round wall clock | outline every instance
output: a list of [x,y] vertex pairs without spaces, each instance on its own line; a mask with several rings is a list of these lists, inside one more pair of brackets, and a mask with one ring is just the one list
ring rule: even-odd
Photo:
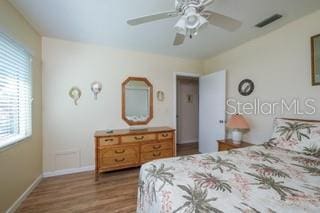
[[243,96],[249,96],[254,90],[254,83],[253,81],[249,79],[244,79],[246,80],[241,81],[238,87],[238,89],[239,93]]

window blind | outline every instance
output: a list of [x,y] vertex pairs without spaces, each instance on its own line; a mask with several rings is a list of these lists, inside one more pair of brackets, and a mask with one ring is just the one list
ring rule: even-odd
[[31,60],[31,56],[19,45],[0,32],[0,148],[10,145],[32,135],[32,83]]

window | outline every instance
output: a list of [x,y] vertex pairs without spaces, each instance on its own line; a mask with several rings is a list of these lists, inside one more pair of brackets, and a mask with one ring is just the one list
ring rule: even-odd
[[32,87],[31,56],[19,45],[10,39],[5,34],[0,33],[0,148],[10,145],[32,135],[32,109],[31,105],[32,99]]

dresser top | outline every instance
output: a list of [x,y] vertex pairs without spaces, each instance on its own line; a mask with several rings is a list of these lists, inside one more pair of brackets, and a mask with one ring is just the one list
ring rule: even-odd
[[121,129],[113,130],[113,132],[111,133],[106,133],[108,132],[104,130],[96,131],[94,136],[97,137],[109,137],[114,136],[131,135],[135,135],[152,133],[165,132],[171,132],[176,130],[169,127],[150,127],[152,128],[147,128],[134,130],[126,129]]

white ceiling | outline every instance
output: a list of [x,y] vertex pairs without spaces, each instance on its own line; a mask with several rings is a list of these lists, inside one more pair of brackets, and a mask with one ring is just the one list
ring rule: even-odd
[[[172,45],[175,34],[173,27],[179,18],[173,18],[133,27],[126,24],[127,19],[174,9],[174,0],[9,0],[30,22],[41,35],[68,40],[102,44],[112,47],[156,53],[181,57],[202,59],[216,55],[221,52],[234,47],[244,42],[278,28],[293,20],[320,9],[320,0],[217,0],[209,9],[232,17],[242,21],[243,25],[238,31],[231,33],[210,25],[205,29],[196,37],[191,40],[189,39],[181,46],[175,47]],[[276,13],[284,14],[284,18],[273,24],[263,29],[257,29],[253,25]]]

